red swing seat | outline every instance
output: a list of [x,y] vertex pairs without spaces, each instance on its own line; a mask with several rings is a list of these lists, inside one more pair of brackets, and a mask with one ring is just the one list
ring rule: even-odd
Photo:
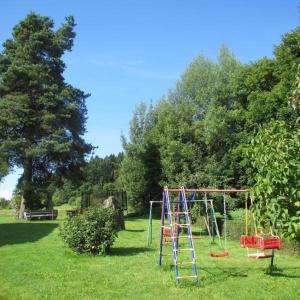
[[[169,229],[165,229],[164,232],[164,236],[171,236],[171,230]],[[175,231],[177,230],[173,231],[174,235],[177,236],[177,231]]]
[[[164,235],[164,241],[167,245],[171,245],[171,239],[169,239],[167,238],[171,236],[171,230],[169,229],[165,229],[164,232],[163,237]],[[177,239],[177,232],[176,230],[172,233],[174,233],[175,239]]]
[[258,236],[254,236],[242,235],[240,238],[240,244],[242,248],[257,248],[259,246],[260,242],[260,238]]
[[229,252],[225,252],[221,253],[215,254],[217,253],[211,253],[210,256],[214,258],[220,258],[224,257],[229,256]]
[[266,237],[252,236],[242,235],[240,238],[240,244],[242,248],[254,248],[262,250],[271,249],[276,249],[280,250],[282,247],[282,243],[281,239],[277,236]]
[[259,259],[270,258],[274,255],[270,254],[264,253],[252,253],[247,255],[249,256],[247,257],[254,259]]
[[271,249],[275,249],[280,250],[282,247],[282,243],[281,239],[277,236],[271,236],[273,237],[268,237],[262,238],[262,239],[260,247],[261,250]]

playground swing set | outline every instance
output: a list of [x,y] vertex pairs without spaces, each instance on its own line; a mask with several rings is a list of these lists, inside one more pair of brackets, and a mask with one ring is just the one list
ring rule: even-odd
[[[245,235],[240,236],[240,247],[247,249],[248,258],[262,259],[260,258],[271,258],[271,266],[272,268],[275,254],[275,249],[281,250],[281,240],[278,236],[274,236],[272,226],[270,229],[270,234],[264,235],[258,226],[254,214],[251,215],[254,222],[255,235],[249,235],[248,232],[249,223],[248,200],[249,191],[244,189],[239,190],[221,189],[186,189],[183,187],[179,189],[168,189],[166,186],[163,191],[163,196],[162,201],[150,201],[150,206],[148,228],[147,246],[150,246],[152,242],[152,225],[153,203],[161,203],[161,217],[159,255],[158,264],[162,265],[163,256],[172,256],[174,267],[176,283],[178,284],[181,279],[186,278],[192,278],[199,284],[196,261],[196,257],[194,241],[202,237],[193,236],[190,218],[190,211],[193,204],[197,203],[204,206],[204,210],[203,217],[208,237],[210,253],[210,257],[215,258],[223,258],[229,256],[229,252],[227,246],[227,203],[226,194],[231,193],[245,193]],[[214,206],[214,200],[207,197],[210,193],[222,194],[223,224],[223,238],[221,236]],[[192,275],[181,274],[178,269],[183,265],[192,265]],[[203,199],[195,199],[199,193],[205,194]],[[164,250],[166,246],[171,246],[172,250],[171,253]],[[215,238],[216,237],[219,251],[216,251]],[[256,253],[249,253],[249,249],[256,249]],[[189,259],[182,253],[190,253]],[[253,204],[253,200],[250,195],[251,205]],[[271,250],[271,253],[267,253],[266,250]]]

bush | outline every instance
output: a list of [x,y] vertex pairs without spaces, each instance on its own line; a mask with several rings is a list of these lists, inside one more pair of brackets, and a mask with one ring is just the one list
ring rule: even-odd
[[191,220],[192,224],[195,224],[198,220],[201,214],[201,207],[199,203],[195,203],[190,211]]
[[88,209],[82,214],[68,219],[60,229],[60,234],[63,239],[74,252],[81,253],[104,254],[108,252],[114,241],[117,235],[117,229],[115,221],[115,212],[109,208],[97,208],[93,207]]
[[6,198],[0,198],[0,207],[1,209],[5,209],[10,208],[10,203],[11,203],[10,201],[5,199]]
[[18,217],[19,213],[19,211],[21,203],[21,197],[22,199],[21,191],[18,189],[16,189],[13,194],[13,198],[11,200],[11,207],[14,211],[15,218],[16,217]]
[[[243,209],[238,209],[230,212],[230,213],[227,220],[227,237],[230,239],[235,240],[239,240],[241,235],[245,234],[245,210]],[[250,227],[248,227],[249,233],[250,235]],[[248,222],[250,223],[250,221],[248,218]]]

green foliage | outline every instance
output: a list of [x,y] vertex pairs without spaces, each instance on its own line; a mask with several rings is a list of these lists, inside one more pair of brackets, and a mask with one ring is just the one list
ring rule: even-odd
[[62,187],[61,188],[57,188],[53,194],[52,198],[54,205],[58,206],[66,203],[72,203],[76,200],[74,199],[79,196],[79,192],[77,191],[75,186],[69,181],[65,181]]
[[64,81],[63,74],[65,67],[62,57],[66,51],[71,50],[75,36],[74,28],[75,24],[73,17],[67,17],[62,25],[54,31],[54,22],[50,18],[41,16],[32,12],[27,17],[14,27],[12,37],[4,42],[0,58],[0,153],[4,153],[8,156],[4,160],[10,168],[17,166],[24,169],[21,187],[26,207],[30,209],[40,206],[41,203],[36,203],[40,197],[40,188],[46,189],[51,182],[54,172],[63,176],[78,169],[78,165],[82,164],[85,154],[91,152],[91,146],[85,143],[82,137],[85,132],[86,111],[85,100],[88,95]]
[[[239,209],[235,210],[232,210],[227,221],[227,226],[226,226],[228,238],[234,240],[239,240],[241,236],[241,235],[246,234],[245,229],[245,210],[243,209]],[[248,225],[249,223],[248,230],[248,234],[252,234],[251,227],[252,229],[251,224],[253,227],[253,223],[249,221],[251,220],[248,217]]]
[[99,158],[98,156],[92,157],[89,161],[85,166],[83,170],[86,184],[91,186],[98,185],[102,186],[107,183],[113,183],[117,180],[119,171],[120,163],[122,160],[123,156],[122,152],[117,155],[110,155],[103,158]]
[[199,203],[195,203],[192,207],[192,209],[190,211],[190,215],[192,224],[195,224],[199,219],[201,215],[201,204]]
[[68,219],[60,229],[60,234],[63,239],[72,250],[79,253],[104,254],[108,252],[111,246],[112,246],[117,235],[115,220],[115,214],[112,209],[104,208],[94,208],[96,207],[88,209],[82,214]]
[[11,201],[7,200],[4,198],[0,198],[0,208],[4,209],[9,208],[10,208]]
[[22,195],[20,194],[22,194],[20,190],[19,189],[15,189],[13,193],[13,196],[11,200],[11,207],[15,212],[16,216],[17,215],[20,207]]
[[152,108],[147,109],[146,105],[142,102],[136,107],[130,125],[129,135],[130,141],[128,142],[124,136],[123,138],[123,146],[125,150],[125,155],[121,164],[119,181],[121,186],[127,193],[129,205],[134,210],[141,212],[145,212],[148,208],[148,204],[149,200],[154,198],[161,193],[159,184],[161,176],[161,168],[160,155],[156,144],[152,142],[151,127],[152,129]]
[[253,140],[249,151],[249,155],[252,162],[252,175],[255,180],[253,191],[255,198],[255,203],[253,209],[260,225],[265,228],[269,226],[274,226],[278,228],[278,232],[295,238],[300,231],[300,163],[299,159],[300,155],[300,133],[299,120],[294,126],[290,126],[283,121],[271,121],[268,126],[261,129]]
[[[264,170],[253,170],[252,157],[246,154],[252,149],[251,141],[262,127],[267,126],[273,120],[288,121],[293,128],[299,115],[299,76],[300,52],[299,47],[300,27],[284,35],[282,41],[274,50],[274,58],[265,58],[244,66],[225,46],[221,47],[217,62],[213,62],[201,55],[195,58],[181,77],[174,88],[153,107],[148,108],[142,102],[134,112],[129,133],[129,141],[124,143],[125,154],[120,173],[120,179],[133,205],[140,208],[147,207],[150,191],[159,196],[159,189],[166,185],[170,187],[186,186],[190,187],[201,186],[220,188],[229,188],[250,187],[256,183],[256,175],[265,177]],[[230,208],[244,207],[244,200],[236,197],[231,201]],[[287,185],[291,194],[293,189],[293,185]],[[296,156],[290,162],[295,163]],[[268,155],[267,149],[264,154]]]

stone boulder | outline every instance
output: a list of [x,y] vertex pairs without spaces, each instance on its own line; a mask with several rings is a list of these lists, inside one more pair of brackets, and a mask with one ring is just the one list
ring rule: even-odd
[[105,208],[114,208],[112,209],[116,211],[116,222],[118,230],[125,230],[125,223],[124,218],[123,211],[119,203],[115,197],[113,196],[109,196],[107,199],[103,200],[102,205]]

